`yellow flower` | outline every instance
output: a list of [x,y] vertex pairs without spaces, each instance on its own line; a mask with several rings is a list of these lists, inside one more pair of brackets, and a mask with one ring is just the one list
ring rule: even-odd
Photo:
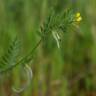
[[76,21],[79,22],[83,19],[82,18],[81,16],[77,18]]
[[75,21],[78,22],[82,21],[82,18],[80,13],[78,11],[75,16]]
[[77,19],[79,16],[80,18],[80,13],[78,11],[76,14]]

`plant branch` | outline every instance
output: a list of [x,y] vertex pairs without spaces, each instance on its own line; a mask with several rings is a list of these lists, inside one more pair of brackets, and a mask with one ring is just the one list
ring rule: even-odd
[[29,61],[31,61],[33,54],[40,44],[42,40],[41,38],[40,40],[32,50],[31,52],[20,60],[18,61],[20,62],[18,62],[12,66],[5,69],[0,72],[1,73],[8,72],[6,71],[10,70],[20,64],[25,64],[24,61],[25,63],[27,59],[27,63]]

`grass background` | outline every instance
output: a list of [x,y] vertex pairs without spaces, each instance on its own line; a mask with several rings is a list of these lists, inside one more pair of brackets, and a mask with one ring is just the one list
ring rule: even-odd
[[[65,33],[64,38],[64,42],[62,45],[62,50],[59,50],[56,46],[52,45],[51,40],[49,39],[41,43],[47,43],[46,47],[42,47],[42,44],[39,47],[35,52],[33,62],[29,64],[33,71],[33,77],[32,81],[27,89],[20,93],[14,93],[12,90],[12,86],[14,86],[17,88],[22,86],[22,82],[24,81],[19,78],[24,74],[20,69],[20,66],[16,67],[15,69],[8,73],[1,76],[0,81],[0,96],[96,96],[96,32],[96,11],[95,13],[96,5],[96,1],[94,0],[0,0],[0,56],[2,56],[6,51],[9,45],[11,40],[17,35],[22,43],[21,46],[22,44],[20,55],[22,56],[28,53],[36,44],[39,40],[40,38],[37,33],[37,32],[45,19],[51,7],[55,6],[56,8],[55,7],[56,12],[58,12],[65,9],[70,7],[74,10],[78,12],[79,11],[80,12],[83,19],[80,25],[80,30],[79,28],[78,33],[72,32]],[[71,80],[73,84],[74,77],[76,82],[72,85],[70,86],[71,82]],[[78,81],[78,79],[79,74],[81,77]],[[84,76],[82,78],[82,71]]]

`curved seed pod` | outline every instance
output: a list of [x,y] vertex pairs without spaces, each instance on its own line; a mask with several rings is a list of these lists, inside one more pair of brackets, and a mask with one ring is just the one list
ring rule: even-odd
[[54,31],[52,33],[53,37],[56,41],[58,48],[60,48],[60,44],[59,43],[61,42],[59,42],[61,38],[60,37],[58,33]]
[[32,74],[32,69],[26,64],[24,68],[24,69],[27,74],[27,82],[24,86],[23,84],[23,87],[19,88],[16,88],[12,87],[12,90],[16,93],[20,93],[26,89],[30,84],[32,79],[33,73]]

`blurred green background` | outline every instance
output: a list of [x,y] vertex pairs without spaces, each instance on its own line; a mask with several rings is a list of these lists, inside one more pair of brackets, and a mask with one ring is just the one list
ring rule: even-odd
[[0,74],[0,96],[96,96],[96,32],[96,11],[95,13],[96,5],[96,0],[0,0],[0,56],[2,56],[6,51],[12,39],[17,35],[19,38],[22,44],[20,55],[23,56],[29,52],[36,44],[39,41],[40,37],[37,33],[37,32],[44,21],[51,7],[55,6],[56,13],[57,12],[61,11],[67,8],[71,8],[76,11],[81,13],[82,18],[83,18],[77,33],[75,32],[66,32],[64,36],[64,41],[62,50],[60,50],[55,46],[51,44],[51,40],[47,40],[41,43],[47,42],[46,43],[46,47],[42,47],[42,44],[39,46],[34,55],[34,58],[32,63],[30,63],[30,67],[32,68],[33,74],[32,82],[30,84],[24,91],[20,93],[16,93],[12,91],[12,86],[17,87],[15,88],[23,87],[21,86],[27,83],[25,82],[24,84],[24,80],[20,79],[21,75],[21,71],[19,65],[10,72],[1,76],[3,74]]

